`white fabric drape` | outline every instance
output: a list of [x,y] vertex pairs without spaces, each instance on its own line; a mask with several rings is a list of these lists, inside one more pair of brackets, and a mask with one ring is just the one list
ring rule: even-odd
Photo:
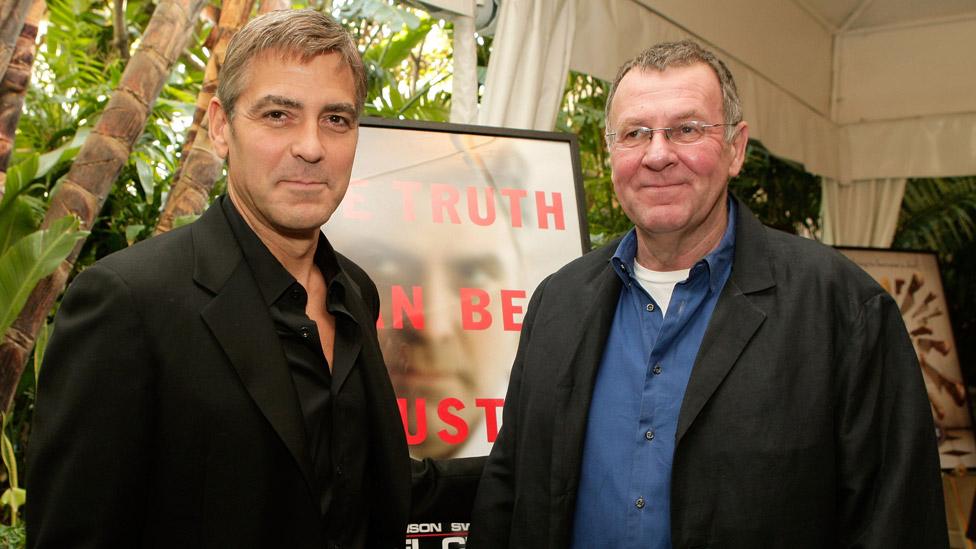
[[860,180],[849,183],[843,183],[833,179],[822,178],[822,202],[823,242],[834,245],[888,248],[891,244],[895,231],[906,182],[906,178],[897,178]]
[[506,0],[500,4],[500,11],[486,78],[485,90],[479,115],[479,124],[524,129],[552,130],[562,99],[569,68],[570,54],[575,33],[577,0]]
[[454,24],[453,45],[453,54],[452,97],[450,119],[451,123],[464,124],[474,124],[477,120],[478,113],[477,96],[477,47],[475,43],[475,22],[473,17],[464,15],[457,15],[452,18]]
[[505,0],[502,5],[478,121],[483,125],[552,130],[569,68],[611,80],[620,64],[654,42],[692,37],[719,51],[736,76],[751,137],[761,140],[774,154],[803,163],[807,170],[823,176],[824,240],[834,244],[887,247],[893,238],[906,178],[965,175],[976,171],[976,113],[936,114],[885,121],[858,120],[839,125],[828,114],[763,74],[746,59],[737,59],[662,13],[646,0]]
[[845,172],[851,180],[891,177],[949,177],[976,174],[976,112],[950,115],[936,115],[899,120],[863,122],[844,126],[841,139],[848,144],[840,150],[848,157],[842,157],[842,164],[847,166]]
[[636,0],[586,0],[577,7],[576,35],[569,68],[607,80],[612,80],[620,65],[646,48],[660,42],[693,39],[714,50],[726,61],[735,77],[743,107],[744,118],[750,123],[750,138],[758,139],[774,154],[803,163],[809,172],[832,177],[843,177],[838,167],[838,127],[827,118],[799,101],[751,67],[728,55],[703,37],[693,35]]

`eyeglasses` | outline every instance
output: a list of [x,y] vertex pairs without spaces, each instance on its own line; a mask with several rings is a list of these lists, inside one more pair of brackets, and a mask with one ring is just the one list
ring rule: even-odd
[[686,121],[674,127],[656,128],[649,128],[641,126],[635,127],[629,127],[617,132],[608,132],[605,136],[608,146],[620,149],[631,149],[646,145],[655,131],[664,131],[665,138],[672,143],[683,145],[690,145],[701,141],[709,128],[734,126],[738,124],[708,124],[698,121]]

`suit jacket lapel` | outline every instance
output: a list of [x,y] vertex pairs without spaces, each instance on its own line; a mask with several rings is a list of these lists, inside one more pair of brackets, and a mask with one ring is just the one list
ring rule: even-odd
[[[569,526],[575,501],[575,493],[578,486],[584,438],[595,377],[601,361],[604,346],[610,330],[621,288],[620,279],[605,260],[597,270],[589,272],[589,278],[580,285],[582,289],[572,304],[586,307],[577,313],[566,310],[566,318],[575,318],[573,328],[560,335],[560,341],[577,343],[572,346],[566,345],[566,354],[552,357],[557,366],[555,416],[558,425],[553,431],[552,465],[550,483],[550,490],[553,497],[552,527],[550,531],[552,546],[565,546],[568,542]],[[608,260],[617,246],[612,243],[603,254]]]
[[775,285],[768,253],[765,229],[746,206],[738,202],[735,250],[732,273],[715,307],[696,359],[684,397],[679,415],[676,438],[679,442],[729,372],[748,343],[766,318],[766,314],[749,295],[771,288]]
[[218,203],[215,203],[192,227],[196,261],[194,277],[197,283],[215,294],[214,298],[201,312],[201,316],[226,354],[249,394],[295,459],[303,473],[309,486],[313,486],[312,468],[307,450],[302,414],[273,324],[255,281]]
[[[336,347],[333,354],[332,385],[333,393],[338,392],[348,377],[357,360],[362,348],[363,335],[355,333],[345,334],[336,338]],[[353,326],[348,322],[337,321],[336,330],[357,330],[363,333],[370,333],[369,323],[375,323],[375,319],[370,320],[357,286],[343,271],[337,277],[337,282],[341,283],[347,295],[343,305],[339,310],[347,314],[357,326]]]

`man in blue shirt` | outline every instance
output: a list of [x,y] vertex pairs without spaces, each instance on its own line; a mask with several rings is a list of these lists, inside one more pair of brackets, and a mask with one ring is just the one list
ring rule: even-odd
[[946,547],[947,538],[934,430],[917,361],[895,303],[870,277],[828,247],[763,227],[746,207],[728,194],[727,183],[742,167],[748,135],[733,77],[721,60],[691,41],[656,45],[620,68],[607,104],[607,137],[616,196],[635,227],[620,240],[571,263],[541,283],[529,305],[506,400],[503,425],[481,480],[468,547],[642,547]]

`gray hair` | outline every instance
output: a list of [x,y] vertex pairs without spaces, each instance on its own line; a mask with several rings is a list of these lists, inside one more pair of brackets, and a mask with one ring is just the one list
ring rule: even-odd
[[337,52],[350,68],[355,82],[355,97],[357,113],[361,113],[365,102],[367,87],[365,69],[359,51],[347,31],[331,17],[311,9],[277,10],[256,17],[235,34],[229,43],[223,65],[220,70],[217,95],[228,118],[232,118],[237,100],[246,84],[247,67],[253,58],[266,51],[274,51],[286,56],[295,56],[306,62],[320,55]]
[[[614,96],[621,80],[632,69],[663,71],[670,67],[684,67],[702,63],[712,68],[719,80],[722,95],[724,124],[738,124],[742,119],[742,108],[734,78],[726,65],[710,51],[703,48],[696,42],[689,40],[677,42],[660,43],[645,50],[621,66],[612,84],[606,104],[605,113],[606,123],[609,124],[610,112]],[[735,126],[727,126],[725,130],[725,140],[731,141],[736,131]]]

